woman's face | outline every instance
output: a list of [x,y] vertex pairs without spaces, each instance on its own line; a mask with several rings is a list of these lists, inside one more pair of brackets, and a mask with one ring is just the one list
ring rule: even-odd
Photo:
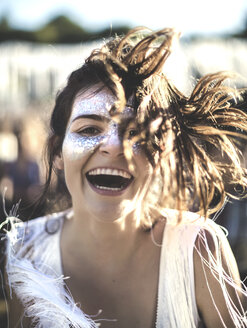
[[[64,164],[65,178],[67,186],[72,198],[73,206],[79,208],[81,207],[95,214],[106,215],[110,220],[111,214],[117,214],[121,201],[133,198],[144,183],[151,169],[151,167],[139,146],[134,144],[133,149],[135,168],[134,173],[129,172],[127,160],[124,155],[122,142],[124,131],[130,139],[136,133],[136,129],[133,112],[132,108],[126,107],[121,117],[120,122],[116,123],[109,114],[109,110],[116,100],[112,93],[106,87],[97,93],[95,88],[80,94],[76,97],[72,108],[72,112],[67,127],[62,149],[62,156]],[[129,123],[127,131],[123,128]]]

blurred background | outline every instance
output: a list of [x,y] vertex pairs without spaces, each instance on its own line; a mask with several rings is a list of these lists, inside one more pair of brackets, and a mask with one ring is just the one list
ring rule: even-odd
[[[104,40],[115,34],[121,34],[136,26],[146,26],[155,30],[167,27],[174,27],[182,33],[180,43],[175,46],[174,52],[167,62],[166,69],[167,76],[174,82],[181,91],[188,93],[198,78],[205,74],[223,70],[231,70],[239,73],[244,77],[237,82],[238,86],[246,86],[247,70],[247,0],[226,1],[216,0],[199,1],[195,0],[156,0],[148,1],[142,0],[118,2],[96,0],[92,1],[72,0],[65,1],[53,0],[0,0],[0,192],[4,201],[0,200],[0,222],[5,220],[13,205],[21,200],[18,213],[21,219],[42,215],[43,207],[35,208],[33,205],[41,190],[44,179],[44,165],[41,159],[47,131],[47,124],[57,91],[65,84],[68,74],[82,64],[85,58],[93,48],[100,46]],[[247,275],[247,202],[231,200],[218,218],[218,222],[228,229],[230,242],[236,256],[242,278]],[[3,316],[6,312],[5,304],[3,300],[0,304],[0,312]],[[243,143],[243,148],[247,157],[246,147]],[[1,328],[3,320],[0,316]]]

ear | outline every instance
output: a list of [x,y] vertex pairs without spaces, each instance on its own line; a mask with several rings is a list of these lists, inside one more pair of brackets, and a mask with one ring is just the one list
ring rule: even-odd
[[59,170],[63,170],[64,168],[64,164],[63,159],[61,153],[60,155],[56,155],[54,160],[54,164],[55,168]]

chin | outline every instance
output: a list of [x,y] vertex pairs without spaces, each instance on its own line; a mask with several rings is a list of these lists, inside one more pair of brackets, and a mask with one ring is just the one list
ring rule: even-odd
[[92,204],[91,208],[88,207],[88,210],[91,211],[92,216],[96,218],[96,220],[100,221],[101,222],[112,222],[117,221],[121,218],[123,213],[122,208],[122,202],[115,202],[110,204],[106,204],[106,202],[97,202],[97,205],[96,203]]

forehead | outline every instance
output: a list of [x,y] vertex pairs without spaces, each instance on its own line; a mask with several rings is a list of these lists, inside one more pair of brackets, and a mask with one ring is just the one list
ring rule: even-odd
[[[70,121],[73,121],[77,117],[83,115],[96,115],[103,116],[109,118],[111,117],[109,111],[116,101],[117,99],[112,93],[109,89],[105,88],[100,89],[98,88],[92,88],[92,89],[79,93],[76,97],[73,104],[71,116]],[[132,108],[127,107],[124,111],[124,116],[133,116],[134,112]]]

